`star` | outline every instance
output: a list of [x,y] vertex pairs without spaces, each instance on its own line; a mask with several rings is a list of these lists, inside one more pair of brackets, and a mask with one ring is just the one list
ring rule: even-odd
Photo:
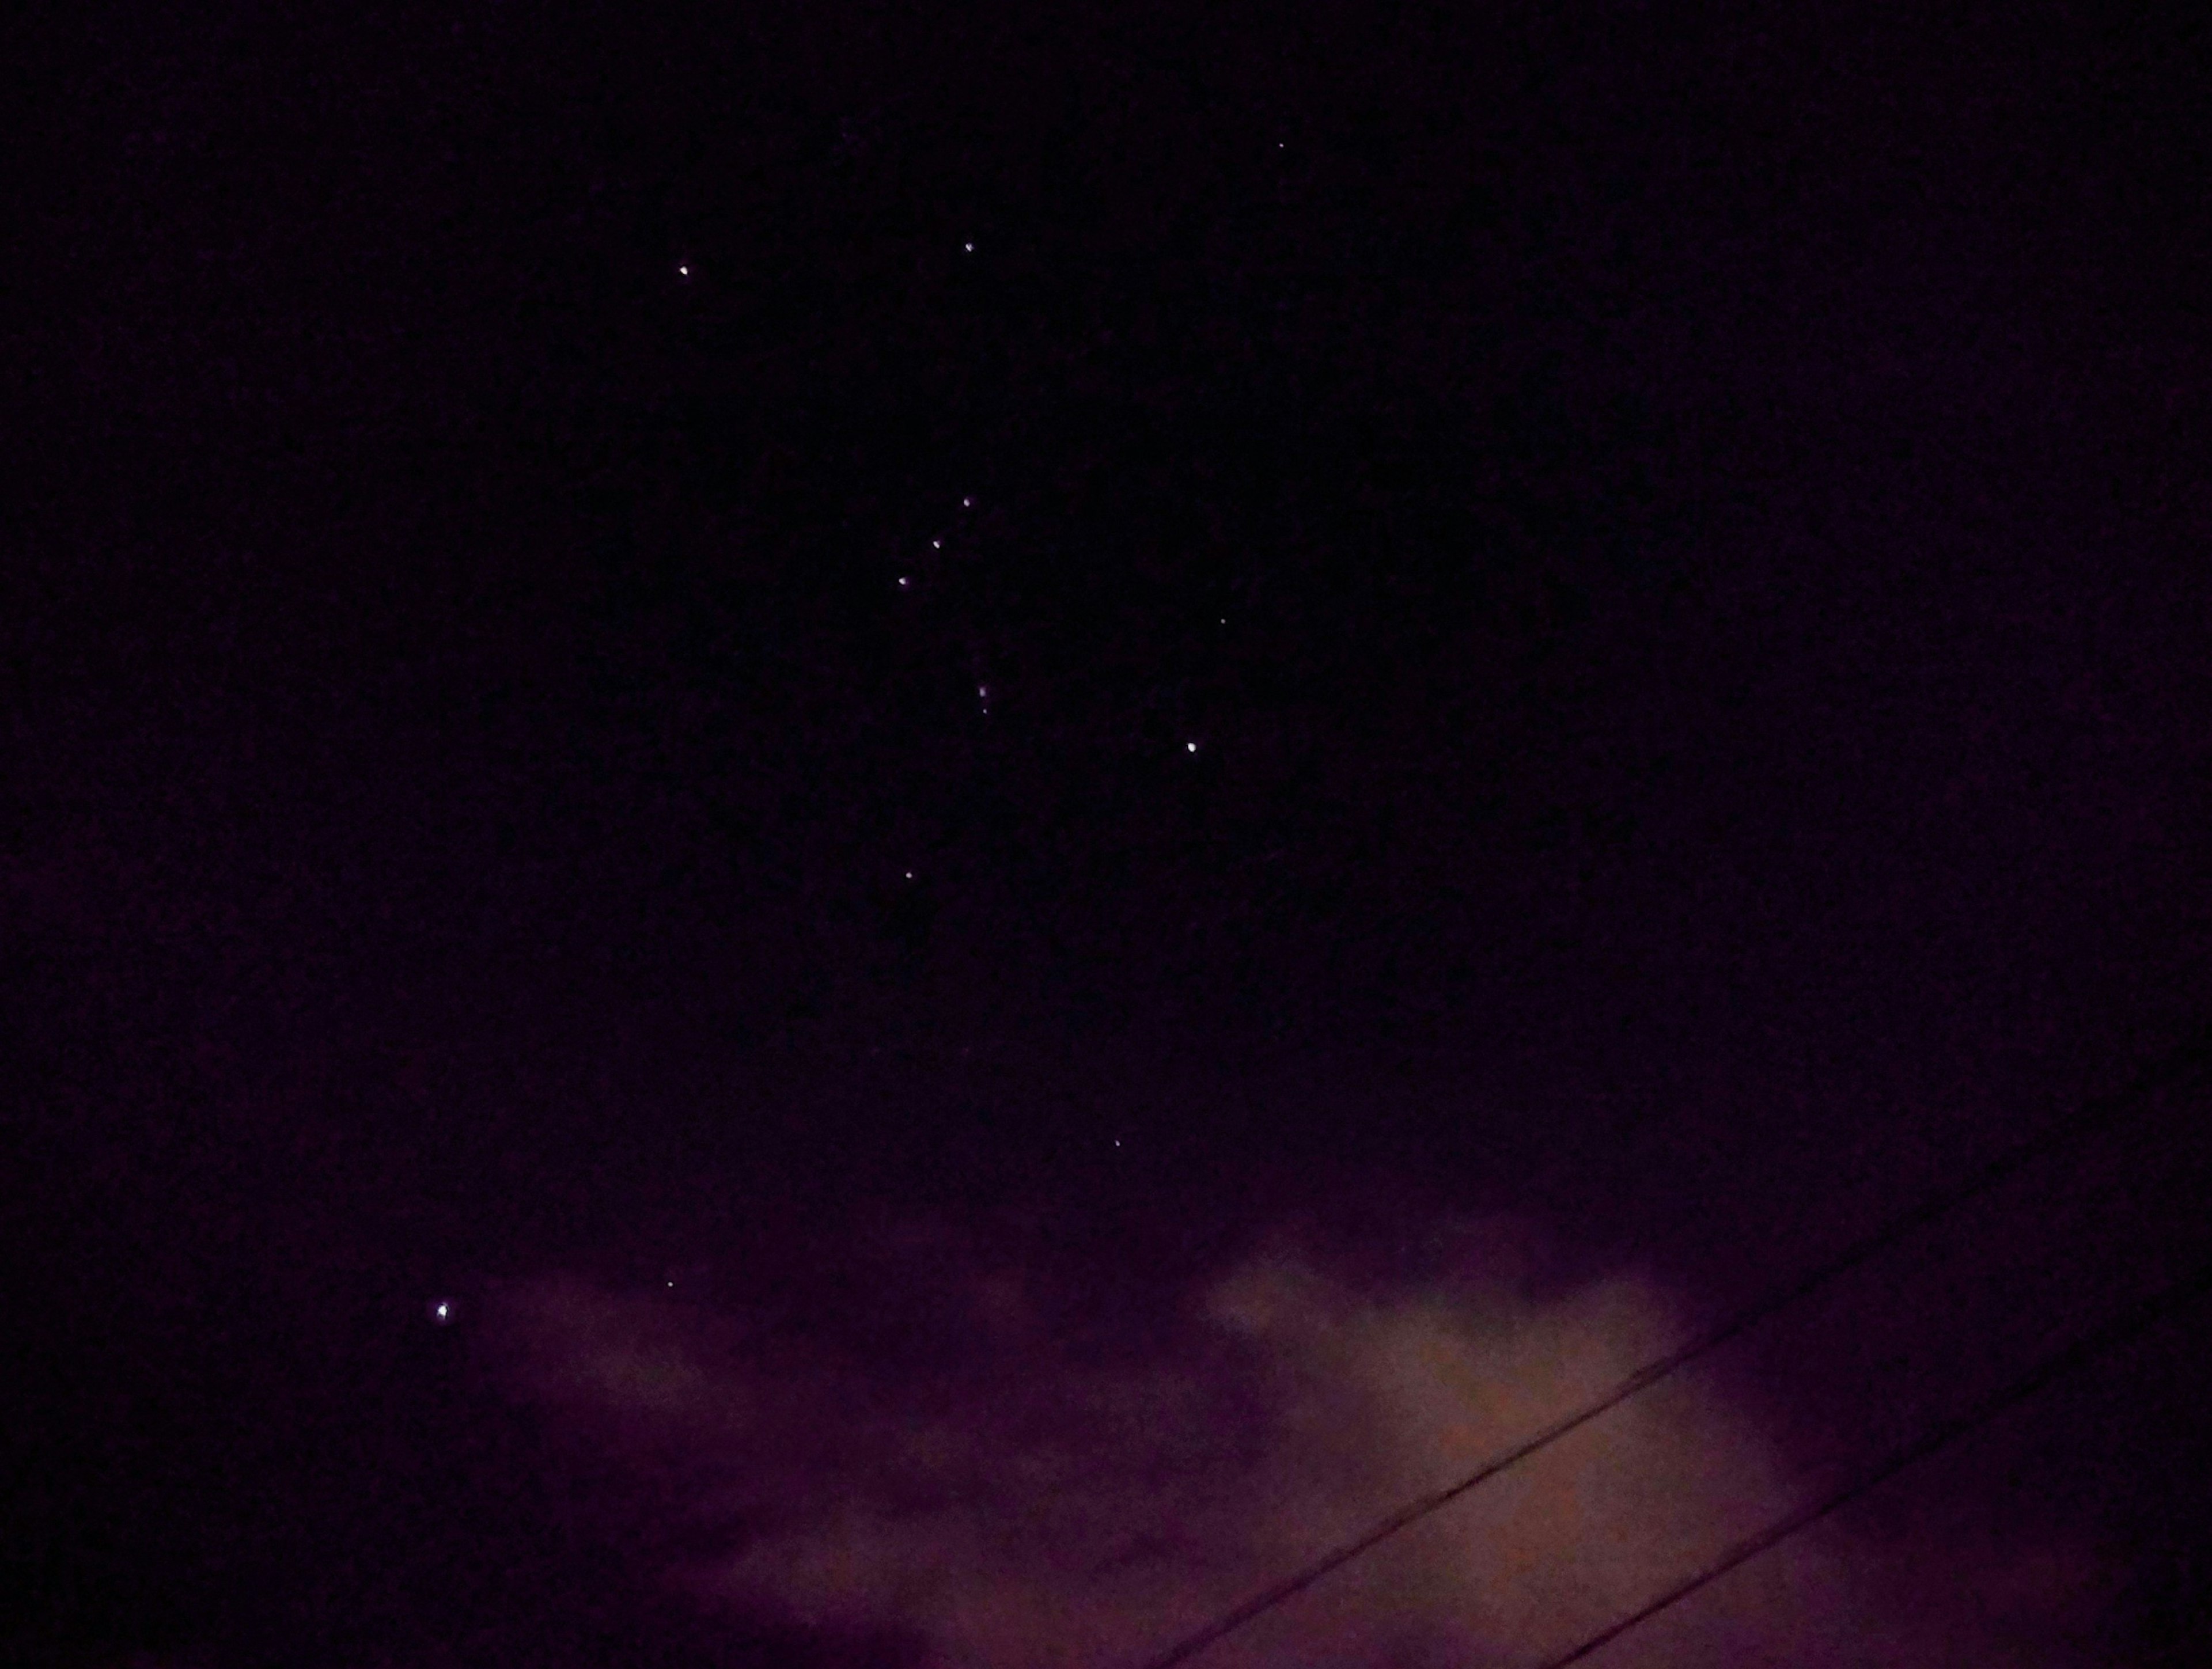
[[967,252],[973,252],[975,246],[972,241],[963,242],[963,250]]
[[972,507],[974,501],[972,496],[963,496],[962,501],[963,508]]
[[433,1301],[428,1307],[428,1318],[434,1326],[443,1327],[453,1324],[458,1318],[458,1307],[452,1299],[441,1298]]
[[1194,755],[1199,750],[1199,743],[1194,739],[1186,742],[1186,752]]
[[902,589],[910,588],[910,577],[902,575],[898,577],[897,583],[898,586]]
[[690,274],[690,269],[688,264],[679,264],[678,270],[680,276],[688,278]]

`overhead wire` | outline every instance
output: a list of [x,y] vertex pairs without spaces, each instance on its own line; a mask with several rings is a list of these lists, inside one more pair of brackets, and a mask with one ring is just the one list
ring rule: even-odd
[[1961,1208],[2033,1164],[2108,1131],[2162,1091],[2179,1087],[2212,1060],[2212,1021],[2206,1021],[2121,1089],[2087,1102],[2070,1115],[2022,1139],[1973,1169],[1961,1180],[1888,1219],[1810,1270],[1624,1378],[1613,1387],[1444,1487],[1408,1502],[1354,1538],[1322,1555],[1143,1661],[1141,1669],[1175,1669],[1389,1539],[1862,1265],[1896,1243]]
[[2050,1353],[2008,1384],[1923,1432],[1827,1494],[1736,1543],[1674,1587],[1534,1669],[1566,1669],[1832,1513],[1869,1493],[1876,1487],[2106,1351],[2129,1341],[2212,1292],[2212,1263],[2205,1263],[2185,1278],[2154,1291],[2058,1350]]

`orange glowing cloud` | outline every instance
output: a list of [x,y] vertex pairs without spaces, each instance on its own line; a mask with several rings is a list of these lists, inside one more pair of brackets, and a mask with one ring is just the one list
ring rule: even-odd
[[[635,1464],[670,1523],[717,1526],[710,1554],[684,1554],[670,1574],[696,1599],[836,1633],[900,1632],[933,1663],[979,1669],[1133,1666],[1404,1502],[1448,1484],[1668,1350],[1683,1331],[1665,1292],[1630,1275],[1538,1298],[1513,1276],[1493,1230],[1477,1264],[1399,1284],[1354,1278],[1291,1237],[1269,1242],[1195,1289],[1143,1342],[1108,1345],[1062,1328],[1039,1277],[959,1257],[930,1260],[928,1314],[956,1318],[924,1363],[776,1339],[738,1317],[706,1318],[575,1279],[543,1280],[507,1295],[501,1335],[517,1386]],[[1206,1650],[1207,1666],[1504,1665],[1540,1662],[1652,1596],[1803,1499],[1808,1487],[1714,1381],[1687,1373],[1662,1383],[1413,1526]],[[1606,1650],[1609,1666],[2060,1663],[2015,1625],[2045,1598],[2028,1574],[2053,1560],[2081,1579],[2077,1555],[1929,1551],[1984,1594],[2016,1587],[2005,1627],[1977,1623],[1987,1604],[1931,1608],[1927,1581],[1899,1582],[1893,1549],[1877,1557],[1831,1523],[1795,1539]]]

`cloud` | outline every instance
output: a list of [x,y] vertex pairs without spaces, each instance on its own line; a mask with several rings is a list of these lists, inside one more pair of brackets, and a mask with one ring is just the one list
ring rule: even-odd
[[[884,1241],[841,1326],[780,1327],[738,1308],[713,1315],[576,1278],[546,1278],[507,1294],[498,1332],[513,1383],[621,1463],[645,1505],[630,1533],[664,1539],[670,1579],[697,1601],[840,1635],[911,1637],[923,1661],[956,1666],[1132,1666],[1410,1499],[1447,1484],[1667,1350],[1684,1328],[1665,1292],[1632,1273],[1544,1290],[1528,1237],[1496,1224],[1442,1225],[1423,1272],[1378,1277],[1299,1235],[1276,1235],[1139,1324],[1090,1325],[1064,1284],[933,1231]],[[1205,1666],[1461,1666],[1537,1662],[1642,1604],[1814,1489],[1716,1382],[1690,1374],[1662,1384],[1412,1528],[1207,1651]],[[1824,1523],[1610,1648],[1611,1666],[2066,1662],[2032,1623],[2095,1576],[2084,1555],[2046,1549],[1866,1547]]]

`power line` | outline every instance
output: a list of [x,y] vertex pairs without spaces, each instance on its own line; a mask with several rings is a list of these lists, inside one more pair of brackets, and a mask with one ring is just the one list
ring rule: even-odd
[[1566,1669],[1764,1552],[1859,1497],[2103,1352],[2131,1339],[2212,1291],[2212,1263],[2206,1263],[2182,1280],[2159,1290],[2069,1345],[2045,1356],[2016,1379],[1966,1410],[1936,1424],[1828,1495],[1735,1545],[1691,1577],[1559,1655],[1545,1660],[1535,1669]]
[[1448,1486],[1409,1502],[1358,1536],[1251,1597],[1144,1663],[1143,1669],[1173,1669],[1406,1528],[1529,1458],[1862,1265],[1896,1242],[1959,1209],[2032,1164],[2104,1131],[2160,1091],[2185,1081],[2212,1059],[2212,1022],[2207,1023],[2120,1090],[2087,1102],[2071,1116],[2022,1141],[1970,1172],[1966,1179],[1892,1218],[1806,1273],[1669,1353],[1638,1369],[1595,1400],[1557,1421]]

